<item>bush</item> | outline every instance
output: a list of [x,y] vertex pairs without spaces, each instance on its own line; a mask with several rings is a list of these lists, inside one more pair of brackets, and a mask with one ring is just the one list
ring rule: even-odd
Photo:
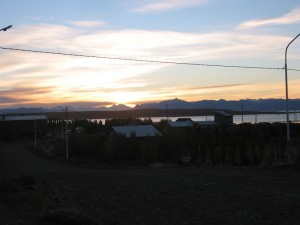
[[[204,162],[207,160],[214,164],[246,165],[251,164],[259,164],[268,160],[267,146],[278,146],[276,155],[268,158],[274,161],[275,156],[282,160],[286,159],[286,154],[285,125],[278,123],[274,124],[268,123],[254,124],[242,124],[235,126],[222,126],[205,128],[201,127],[190,130],[175,130],[168,127],[167,121],[162,121],[154,126],[163,133],[163,137],[158,137],[154,139],[142,139],[134,137],[131,138],[106,136],[94,133],[72,134],[69,139],[71,156],[92,157],[102,161],[125,162],[140,162],[144,163],[165,162],[179,162],[181,154],[190,154],[191,158],[191,162]],[[151,120],[142,120],[135,118],[126,118],[122,119],[114,119],[106,120],[105,130],[109,131],[112,126],[117,125],[140,124],[151,123]],[[94,132],[101,127],[99,124],[88,121],[73,121],[73,127],[82,126],[90,127],[89,131]],[[291,132],[295,138],[300,130],[299,123],[291,125]]]
[[85,134],[74,134],[70,136],[69,141],[69,147],[71,155],[72,156],[87,156],[97,158],[102,158],[102,160],[105,156],[105,151],[104,146],[105,138],[102,136],[98,134],[89,135]]
[[21,174],[23,175],[20,175],[19,179],[18,179],[21,184],[25,186],[33,186],[36,182],[36,178],[34,176],[25,174]]
[[111,144],[111,148],[110,150],[114,160],[134,162],[141,160],[142,156],[142,150],[140,142],[137,138],[133,137],[127,138],[123,136],[117,134],[114,138],[113,142]]

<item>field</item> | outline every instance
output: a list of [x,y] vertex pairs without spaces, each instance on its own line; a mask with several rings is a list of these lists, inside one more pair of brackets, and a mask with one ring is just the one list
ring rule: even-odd
[[206,166],[180,166],[156,164],[149,167],[145,167],[101,165],[83,165],[56,161],[37,154],[30,150],[28,143],[18,142],[20,143],[0,143],[0,225],[27,224],[90,224],[116,225],[149,224],[173,225],[186,224],[226,224],[230,225],[237,224],[242,225],[247,224],[286,224],[300,224],[300,169],[295,167],[272,167],[264,168],[260,167]]

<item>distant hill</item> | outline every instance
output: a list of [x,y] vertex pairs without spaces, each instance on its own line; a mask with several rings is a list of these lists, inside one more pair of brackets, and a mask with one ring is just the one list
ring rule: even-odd
[[[72,112],[105,111],[110,112],[117,111],[140,110],[157,109],[166,111],[167,110],[192,110],[201,109],[242,111],[242,106],[244,111],[261,112],[266,112],[285,111],[286,103],[285,99],[244,99],[235,101],[231,100],[205,100],[189,102],[176,98],[175,99],[152,103],[139,104],[132,108],[123,104],[113,105],[110,107],[93,108],[73,106],[71,105],[67,107],[69,112],[74,111]],[[64,112],[65,108],[61,106],[51,108],[37,107],[36,108],[32,107],[26,108],[25,107],[13,109],[1,109],[0,114],[25,114],[36,113],[59,112]],[[289,100],[289,110],[300,110],[300,99],[293,99]]]
[[50,111],[46,108],[41,107],[35,108],[33,107],[32,109],[31,107],[29,108],[21,107],[23,108],[9,109],[1,109],[0,112],[2,114],[23,114],[38,113],[42,113]]
[[[24,108],[26,107],[11,109],[0,109],[0,114],[31,114],[38,113],[57,112],[65,112],[65,106],[58,106],[50,108],[42,107],[36,107]],[[132,108],[123,104],[118,104],[120,105],[113,105],[110,107],[103,107],[95,109],[96,108],[78,107],[72,106],[68,106],[68,112],[75,111],[120,111],[131,110]]]
[[117,105],[115,104],[110,107],[103,107],[96,109],[99,111],[119,111],[128,110],[132,109],[132,108],[123,104],[119,104]]
[[[271,111],[281,111],[285,110],[286,104],[285,99],[257,99],[259,100],[251,99],[247,99],[235,101],[229,101],[221,99],[222,100],[200,100],[202,101],[188,102],[183,100],[177,99],[170,100],[154,103],[148,103],[136,105],[134,109],[223,109],[235,111],[242,111],[242,106],[244,111],[262,111],[266,112]],[[290,99],[289,102],[289,108],[292,110],[296,109],[300,109],[300,99]]]

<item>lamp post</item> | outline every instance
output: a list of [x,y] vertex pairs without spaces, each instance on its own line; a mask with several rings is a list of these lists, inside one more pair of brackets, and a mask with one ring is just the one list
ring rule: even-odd
[[286,97],[286,114],[287,130],[287,144],[289,148],[290,140],[290,134],[289,117],[289,110],[288,93],[288,85],[287,68],[287,52],[288,48],[291,44],[294,41],[300,36],[300,32],[292,41],[290,41],[285,50],[285,81]]
[[0,30],[1,31],[6,31],[12,27],[12,25],[10,25],[1,29]]
[[13,26],[11,25],[8,26],[0,29],[0,31],[4,31],[4,32],[11,28]]

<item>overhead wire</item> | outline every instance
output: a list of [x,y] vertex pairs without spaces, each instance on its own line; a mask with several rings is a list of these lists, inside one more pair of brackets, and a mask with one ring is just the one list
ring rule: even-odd
[[[81,54],[67,53],[59,52],[45,51],[39,50],[25,49],[6,47],[1,47],[0,45],[0,49],[5,50],[17,51],[35,53],[45,54],[60,55],[66,56],[81,57],[89,58],[106,59],[112,60],[131,61],[140,62],[155,63],[166,64],[183,65],[196,66],[215,67],[230,68],[251,69],[273,70],[283,70],[286,68],[282,67],[275,67],[253,66],[232,65],[218,64],[209,64],[201,63],[181,62],[171,61],[155,60],[141,59],[133,58],[111,57],[107,56],[103,56],[89,55]],[[300,72],[300,69],[287,69],[291,71],[296,71]]]

